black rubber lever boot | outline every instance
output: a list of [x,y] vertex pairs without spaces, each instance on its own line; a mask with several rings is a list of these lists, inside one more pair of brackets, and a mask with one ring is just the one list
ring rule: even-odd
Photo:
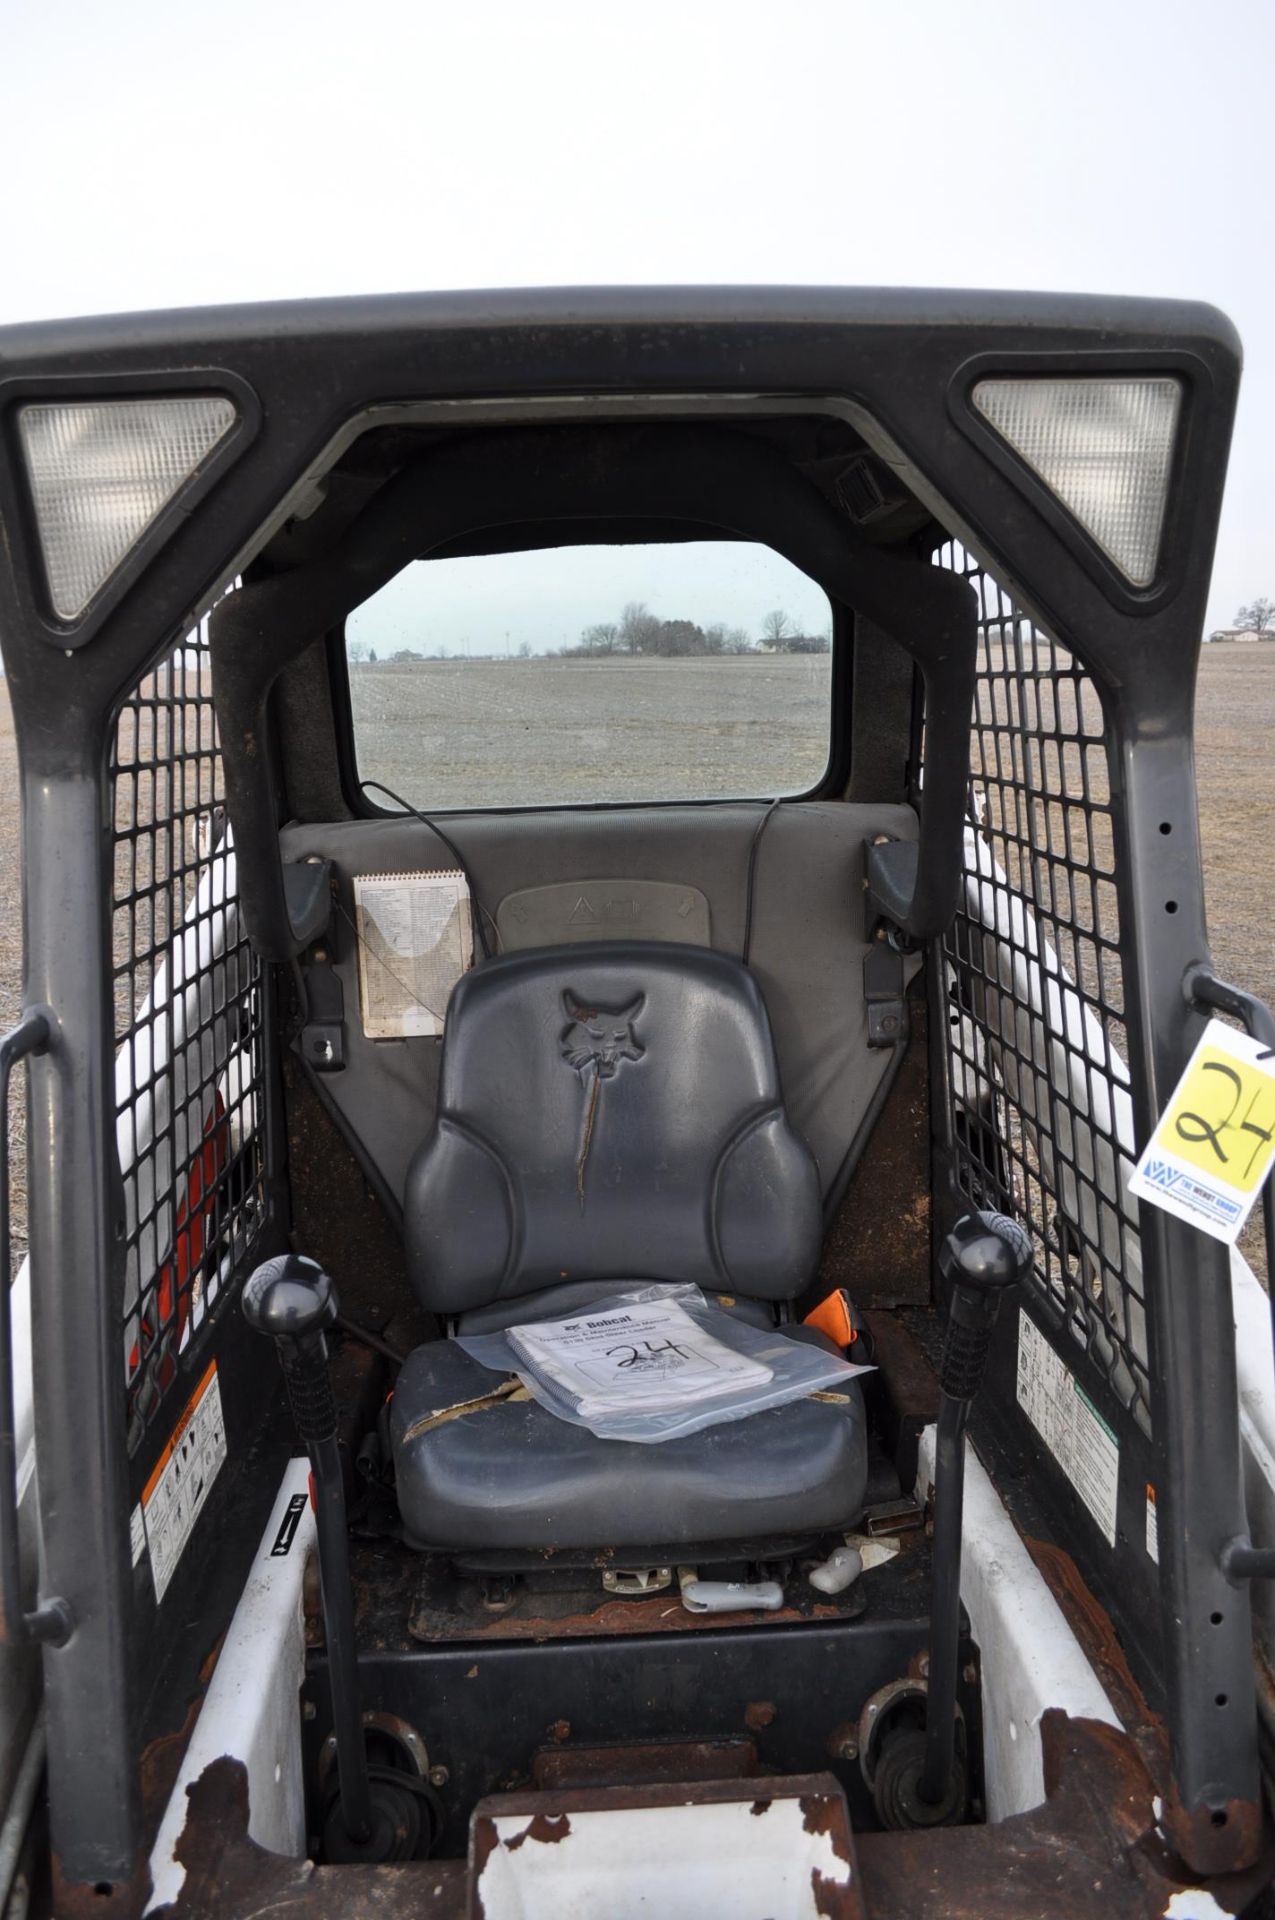
[[935,1474],[934,1569],[924,1751],[906,1824],[914,1826],[938,1824],[962,1817],[966,1793],[963,1763],[958,1765],[956,1734],[964,1474],[964,1439],[970,1406],[981,1385],[992,1332],[1004,1292],[1023,1283],[1031,1269],[1033,1256],[1030,1235],[1016,1220],[993,1212],[976,1212],[960,1219],[940,1246],[939,1273],[950,1289],[949,1315],[941,1371],[942,1395],[937,1430]]
[[246,1283],[241,1301],[248,1324],[276,1341],[296,1429],[312,1466],[323,1609],[337,1765],[338,1802],[327,1824],[325,1855],[330,1859],[383,1861],[410,1858],[419,1837],[419,1821],[409,1796],[370,1782],[359,1691],[353,1596],[335,1402],[328,1366],[325,1334],[336,1321],[338,1307],[333,1280],[314,1260],[286,1253],[259,1266]]

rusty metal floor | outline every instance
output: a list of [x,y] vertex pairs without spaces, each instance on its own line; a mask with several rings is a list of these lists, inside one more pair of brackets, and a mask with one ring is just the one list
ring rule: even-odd
[[[964,1827],[917,1834],[859,1834],[851,1845],[858,1866],[839,1903],[821,1910],[845,1920],[1076,1920],[1092,1915],[1098,1920],[1161,1920],[1174,1897],[1194,1888],[1212,1894],[1216,1911],[1241,1915],[1271,1879],[1275,1858],[1271,1851],[1253,1871],[1201,1883],[1169,1855],[1156,1824],[1153,1784],[1132,1742],[1111,1727],[1051,1712],[1042,1722],[1047,1798],[1042,1807],[993,1827]],[[209,1768],[192,1791],[190,1819],[177,1853],[188,1874],[180,1901],[160,1911],[166,1920],[277,1920],[288,1914],[311,1920],[421,1920],[481,1920],[482,1907],[474,1885],[472,1858],[387,1867],[320,1867],[267,1853],[248,1839],[246,1776],[240,1763],[222,1759]],[[542,1826],[529,1814],[527,1842],[562,1844],[569,1830],[571,1788],[538,1798]],[[489,1802],[483,1812],[526,1805],[524,1795]],[[616,1804],[632,1804],[632,1789],[617,1788]],[[748,1789],[765,1799],[765,1775]]]

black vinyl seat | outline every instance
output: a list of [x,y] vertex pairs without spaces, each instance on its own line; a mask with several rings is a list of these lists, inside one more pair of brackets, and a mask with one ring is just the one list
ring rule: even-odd
[[[409,1277],[423,1304],[466,1331],[533,1320],[636,1282],[689,1282],[763,1324],[807,1285],[818,1255],[822,1212],[815,1162],[786,1119],[766,1010],[755,977],[740,963],[704,948],[661,943],[600,943],[530,950],[483,963],[456,986],[446,1019],[436,1124],[410,1165],[404,1210]],[[399,1504],[408,1536],[424,1548],[556,1549],[724,1541],[844,1527],[859,1517],[868,1473],[864,1414],[858,1383],[656,1446],[604,1440],[558,1419],[446,1339],[419,1347],[403,1366],[390,1412]]]

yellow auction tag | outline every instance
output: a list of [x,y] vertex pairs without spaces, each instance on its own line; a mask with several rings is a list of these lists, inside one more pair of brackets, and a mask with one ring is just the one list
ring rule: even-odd
[[1220,1174],[1238,1191],[1246,1193],[1257,1191],[1275,1153],[1275,1077],[1256,1063],[1238,1060],[1233,1052],[1209,1043],[1199,1047],[1167,1110],[1163,1127],[1175,1153],[1210,1175]]
[[1130,1192],[1230,1243],[1238,1237],[1275,1159],[1275,1059],[1259,1042],[1211,1019],[1128,1183]]

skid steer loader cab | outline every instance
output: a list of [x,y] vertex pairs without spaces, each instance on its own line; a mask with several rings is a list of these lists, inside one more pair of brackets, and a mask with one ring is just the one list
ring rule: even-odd
[[63,323],[0,332],[0,636],[22,763],[25,1009],[0,1058],[26,1077],[30,1253],[0,1309],[1,1876],[60,1914],[847,1915],[1240,1913],[1263,1893],[1275,1858],[1262,1795],[1275,1528],[1275,1413],[1267,1301],[1232,1244],[1275,1137],[1271,1016],[1208,964],[1191,748],[1194,677],[1240,362],[1230,325],[1203,306],[999,295],[649,290],[401,298]]

